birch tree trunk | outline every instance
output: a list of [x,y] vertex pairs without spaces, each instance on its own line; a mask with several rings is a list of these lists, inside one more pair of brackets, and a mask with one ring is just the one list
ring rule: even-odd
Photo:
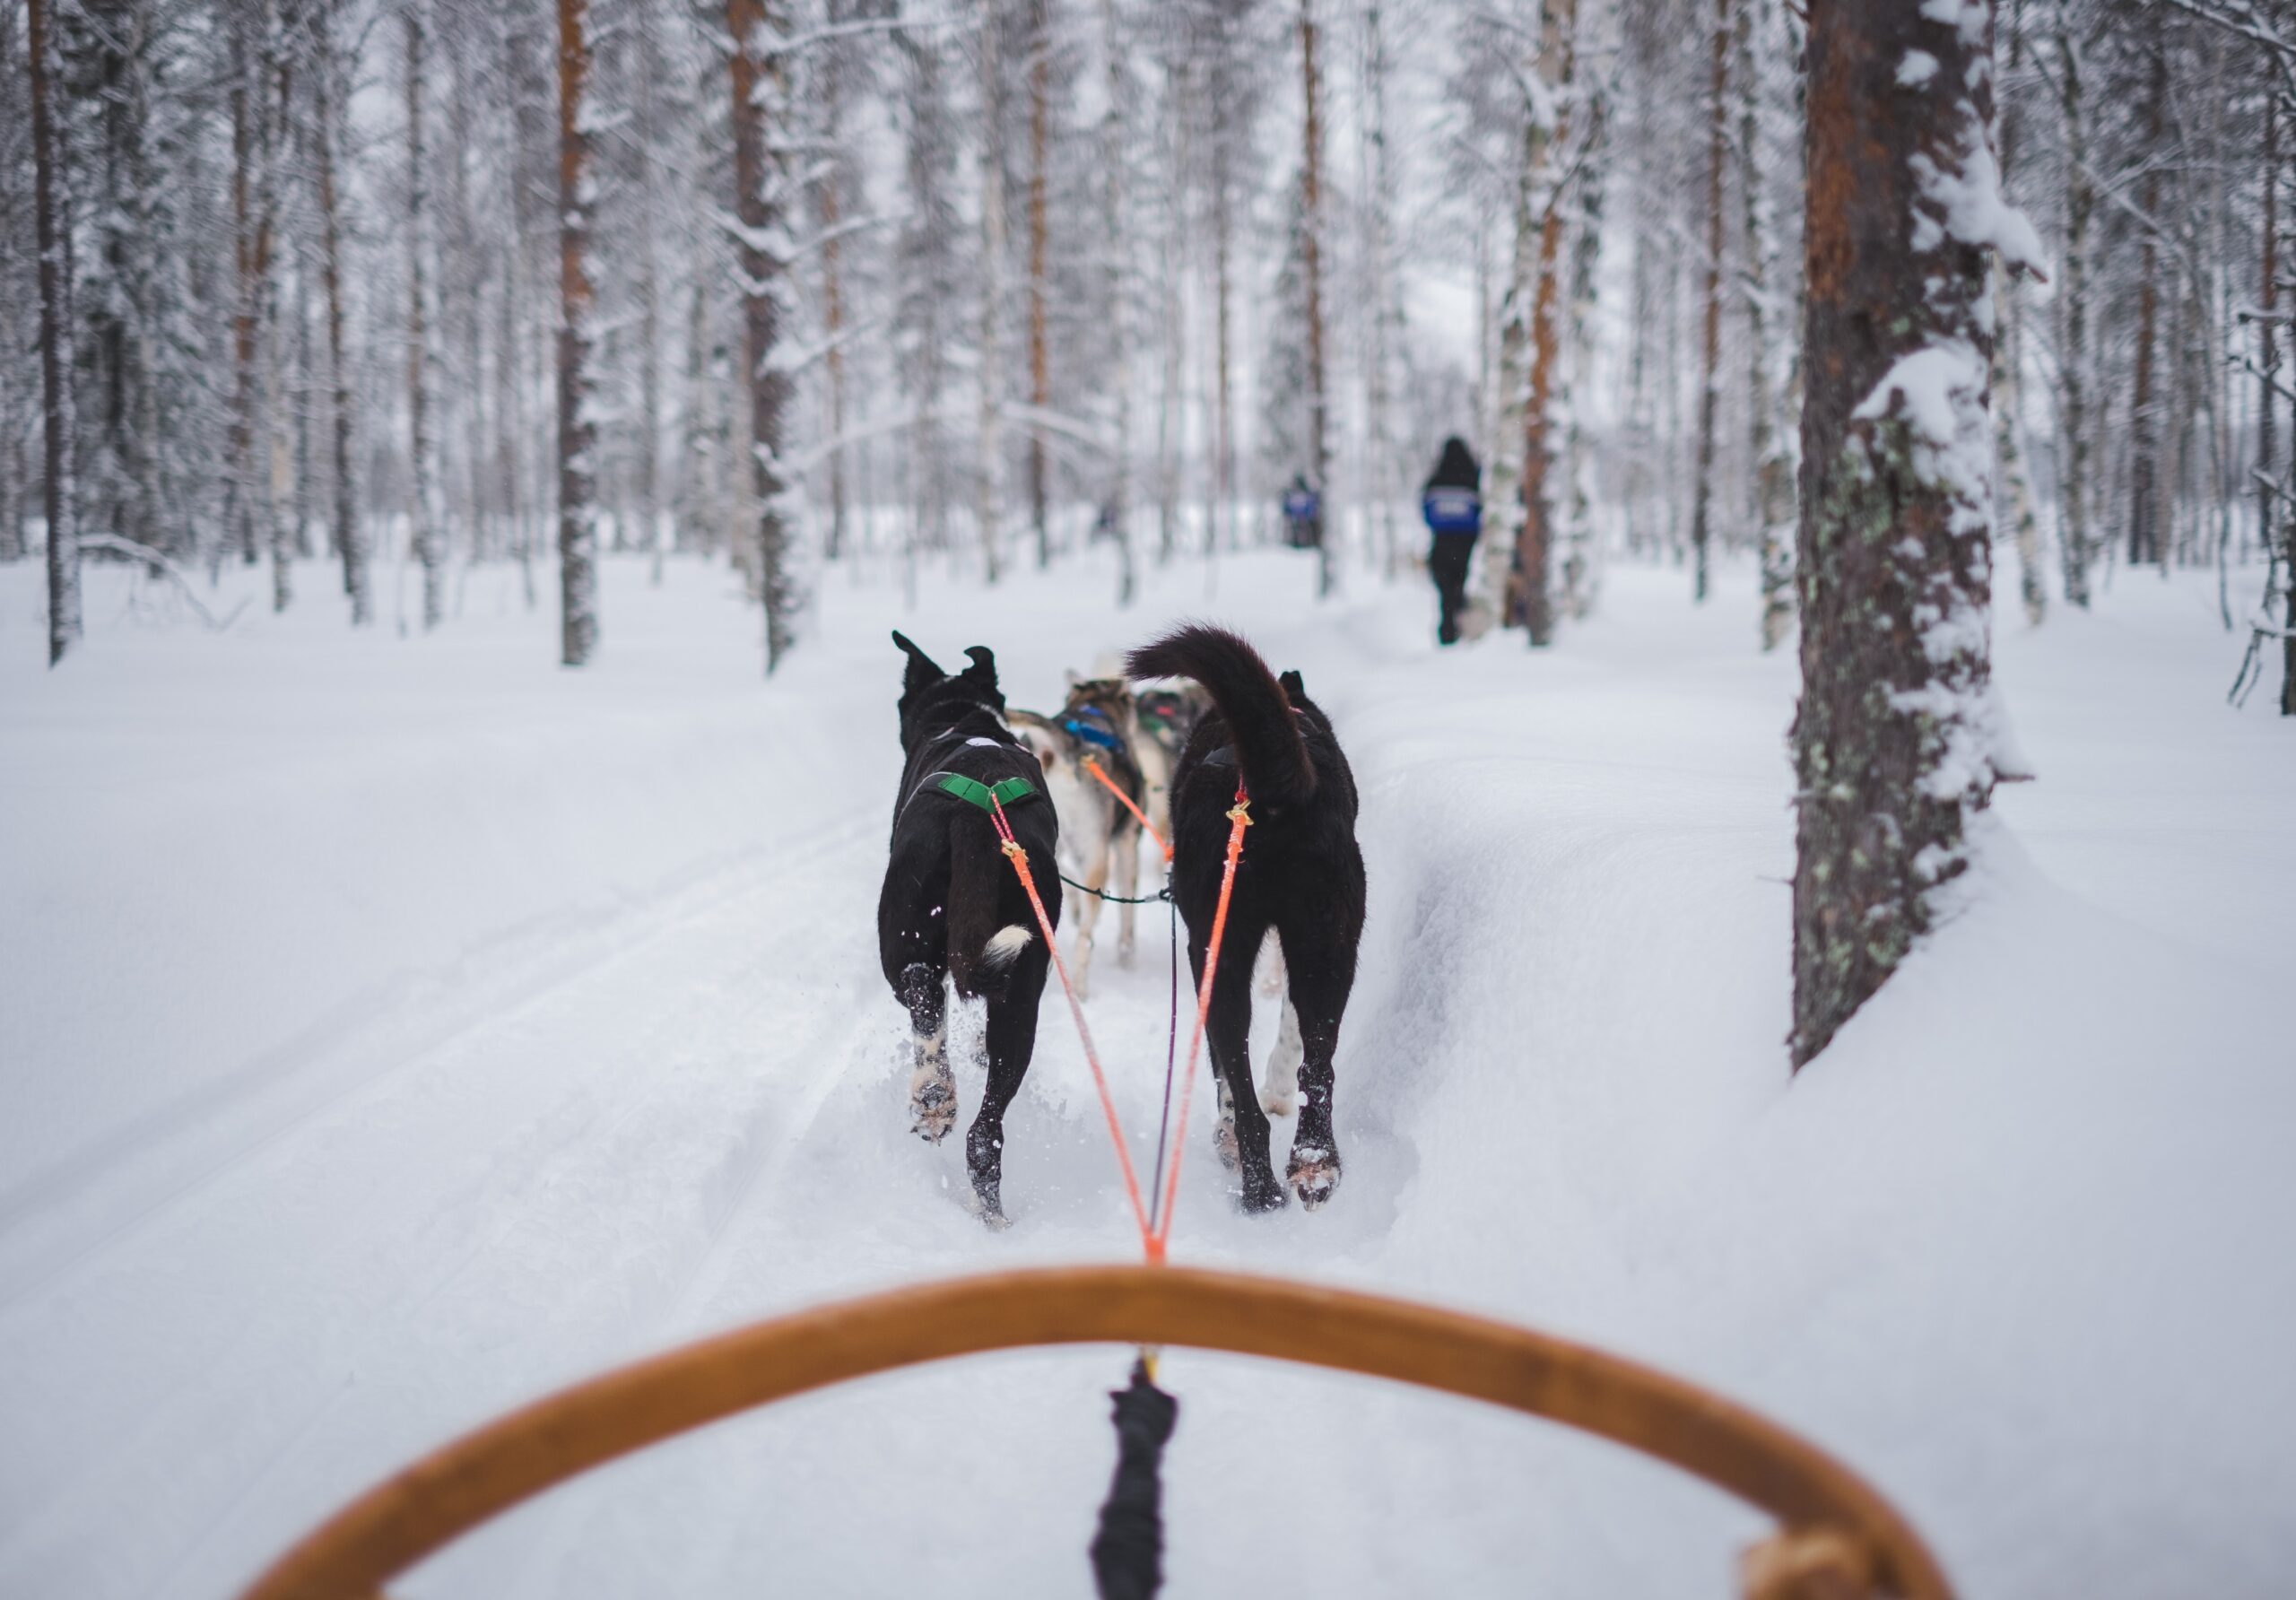
[[1761,161],[1761,105],[1758,30],[1767,39],[1768,0],[1742,0],[1735,20],[1735,67],[1739,124],[1736,154],[1741,193],[1749,350],[1749,458],[1754,472],[1754,502],[1758,527],[1761,596],[1760,639],[1763,651],[1774,650],[1784,639],[1793,622],[1792,543],[1794,535],[1792,465],[1785,430],[1777,425],[1773,413],[1778,390],[1772,300],[1779,275],[1775,227],[1767,199]]
[[28,38],[35,177],[35,222],[39,255],[44,434],[43,510],[46,520],[49,665],[59,663],[82,638],[83,625],[74,447],[76,430],[72,379],[71,265],[63,139],[57,126],[61,56],[48,0],[28,0]]
[[1157,490],[1159,503],[1158,565],[1170,564],[1178,545],[1182,439],[1183,370],[1187,326],[1184,277],[1190,265],[1187,181],[1192,152],[1188,65],[1184,60],[1169,73],[1166,89],[1168,170],[1165,224],[1161,248],[1161,376],[1157,427]]
[[[2029,625],[2039,626],[2046,615],[2046,590],[2040,570],[2039,532],[2021,440],[2022,424],[2017,285],[2013,276],[1997,262],[1993,278],[1997,329],[1992,368],[1993,402],[2001,507],[2007,514],[2019,561],[2020,597]],[[2012,107],[2001,114],[1999,180],[2005,188],[2016,155],[2017,120]],[[2022,62],[2022,0],[2011,0],[2010,73],[2015,74]]]
[[1806,255],[1807,314],[1799,574],[1804,687],[1794,730],[1797,813],[1792,1060],[1799,1067],[1819,1053],[1941,915],[1940,890],[1967,870],[1971,818],[1988,803],[1998,759],[1989,682],[1991,432],[1987,410],[1992,326],[1986,298],[1988,246],[2030,261],[2038,246],[2021,217],[1953,201],[1990,177],[1992,13],[1985,0],[1917,8],[1879,0],[1814,0],[1809,10]]
[[593,335],[590,325],[593,293],[588,258],[594,184],[586,102],[592,61],[587,0],[558,0],[558,203],[560,275],[557,340],[557,436],[562,665],[585,666],[595,653],[598,630],[596,595],[596,424],[589,408]]
[[1321,83],[1318,57],[1318,30],[1314,13],[1315,0],[1301,0],[1299,27],[1302,57],[1304,232],[1302,245],[1308,364],[1310,481],[1320,500],[1320,535],[1318,541],[1318,596],[1329,596],[1335,587],[1334,547],[1338,535],[1329,491],[1328,428],[1322,269],[1322,165]]
[[1724,224],[1724,177],[1727,143],[1726,104],[1728,53],[1731,33],[1730,0],[1716,0],[1711,45],[1707,180],[1703,318],[1692,529],[1694,601],[1704,602],[1709,591],[1710,541],[1716,448],[1716,415],[1718,398]]
[[[2279,95],[2274,85],[2267,88],[2260,301],[2262,337],[2258,401],[2257,490],[2259,540],[2269,552],[2274,534],[2277,454],[2275,433],[2275,388],[2279,372],[2277,315],[2277,192],[2280,183]],[[2296,516],[2285,519],[2286,547],[2282,560],[2285,580],[2283,652],[2284,674],[2279,706],[2283,716],[2296,716]]]
[[982,13],[980,53],[983,129],[979,158],[982,226],[979,326],[979,382],[977,484],[977,515],[987,582],[994,584],[1002,575],[1003,443],[1001,420],[1004,385],[1001,317],[1007,229],[1003,145],[1004,103],[1000,7],[996,0],[989,0]]

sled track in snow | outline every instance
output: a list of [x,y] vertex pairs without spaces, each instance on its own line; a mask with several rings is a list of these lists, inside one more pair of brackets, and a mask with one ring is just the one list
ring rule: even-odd
[[[846,818],[725,863],[706,865],[683,882],[581,929],[510,956],[527,924],[481,942],[440,970],[403,975],[336,1007],[286,1043],[214,1083],[135,1119],[100,1143],[60,1161],[0,1193],[0,1310],[6,1310],[202,1191],[275,1143],[458,1039],[535,1007],[612,963],[674,934],[685,924],[779,888],[776,874],[795,857],[849,848],[869,833],[869,824]],[[389,1044],[374,1065],[328,1066],[408,1000],[433,985],[456,996],[453,1004]],[[501,960],[499,970],[463,978],[457,969]],[[274,1094],[286,1103],[266,1108],[259,1102]]]

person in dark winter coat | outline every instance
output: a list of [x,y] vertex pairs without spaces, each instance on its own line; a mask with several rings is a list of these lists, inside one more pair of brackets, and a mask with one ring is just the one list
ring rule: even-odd
[[1459,639],[1461,620],[1468,605],[1465,588],[1472,552],[1482,528],[1479,466],[1465,441],[1455,436],[1446,439],[1437,465],[1422,491],[1422,512],[1432,539],[1427,564],[1439,596],[1439,642],[1448,646]]
[[1311,549],[1318,547],[1322,541],[1322,523],[1320,496],[1303,472],[1295,474],[1292,483],[1283,497],[1282,508],[1286,527],[1287,543],[1293,549]]

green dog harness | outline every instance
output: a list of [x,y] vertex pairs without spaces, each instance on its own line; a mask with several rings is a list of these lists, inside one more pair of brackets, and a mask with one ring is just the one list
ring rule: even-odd
[[1026,777],[1015,776],[1001,781],[992,787],[968,777],[952,772],[943,772],[927,780],[927,787],[935,787],[992,814],[998,806],[1010,807],[1040,793]]

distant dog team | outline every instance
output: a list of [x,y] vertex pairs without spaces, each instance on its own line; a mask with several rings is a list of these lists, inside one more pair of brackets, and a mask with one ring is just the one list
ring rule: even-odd
[[[908,657],[899,707],[904,769],[878,918],[885,978],[910,1016],[913,1058],[909,1106],[914,1131],[935,1143],[955,1124],[957,1091],[946,1049],[946,988],[987,1001],[987,1085],[966,1144],[973,1194],[983,1218],[1000,1222],[1004,1116],[1027,1072],[1050,957],[991,816],[1001,806],[1057,927],[1065,913],[1075,932],[1071,976],[1081,997],[1087,988],[1100,898],[1137,899],[1141,811],[1172,846],[1169,886],[1187,929],[1191,970],[1200,982],[1224,864],[1230,811],[1243,789],[1251,814],[1205,1028],[1220,1104],[1214,1141],[1250,1212],[1281,1207],[1289,1190],[1312,1209],[1331,1197],[1343,1170],[1334,1124],[1334,1061],[1366,908],[1354,781],[1330,724],[1293,672],[1278,678],[1244,639],[1220,629],[1191,625],[1131,653],[1126,666],[1132,680],[1161,682],[1138,692],[1120,677],[1069,678],[1067,699],[1055,716],[1006,709],[991,651],[975,645],[966,671],[951,675],[898,631],[892,638]],[[1289,1004],[1265,1098],[1253,1093],[1248,1048],[1253,957],[1265,939],[1280,943]],[[1283,1184],[1274,1176],[1268,1114],[1290,1109],[1295,1059],[1298,1121]],[[1118,904],[1118,961],[1128,967],[1135,952],[1134,905]],[[1048,892],[1057,873],[1071,881],[1063,897]]]

